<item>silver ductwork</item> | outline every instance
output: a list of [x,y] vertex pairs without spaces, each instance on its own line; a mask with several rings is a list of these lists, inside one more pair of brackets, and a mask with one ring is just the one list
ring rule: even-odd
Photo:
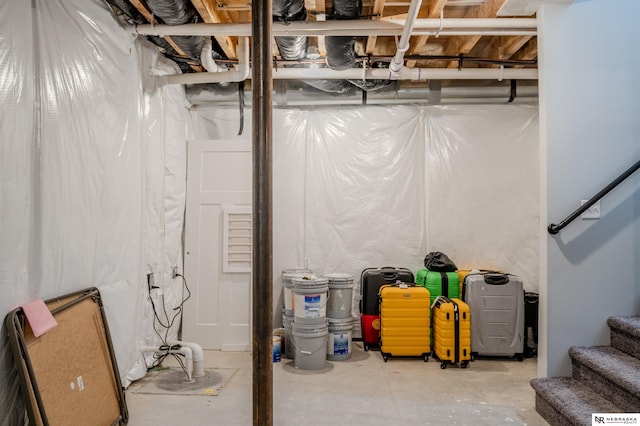
[[[199,62],[201,58],[201,53],[205,39],[202,35],[172,35],[171,40],[182,52],[176,51],[173,46],[163,38],[155,35],[147,35],[148,40],[162,49],[167,57],[177,62],[184,73],[193,71],[187,63]],[[172,26],[198,23],[200,18],[196,10],[189,0],[147,0],[146,5],[158,23]],[[125,0],[105,0],[108,4],[112,6],[114,10],[119,11],[120,16],[129,23],[144,24],[146,20],[135,7]],[[218,45],[213,41],[214,47],[213,58],[225,57]],[[183,57],[181,52],[188,57]]]
[[[289,22],[296,21],[305,21],[307,17],[306,9],[304,4],[304,0],[273,0],[272,12],[273,20],[282,23],[286,26]],[[276,43],[280,52],[280,56],[285,60],[300,60],[306,58],[308,37],[299,35],[297,36],[283,36],[275,37]]]
[[[326,63],[333,70],[340,71],[358,67],[355,48],[356,36],[325,36],[326,58]],[[315,80],[305,81],[305,83],[324,92],[340,94],[352,94],[358,89],[366,91],[377,90],[388,85],[391,81],[387,80],[348,80]],[[342,20],[357,19],[361,16],[362,6],[361,0],[334,0],[332,11],[330,18],[336,20]]]

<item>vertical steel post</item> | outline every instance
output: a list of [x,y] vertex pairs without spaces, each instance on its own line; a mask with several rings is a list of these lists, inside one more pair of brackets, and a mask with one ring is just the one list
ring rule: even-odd
[[253,425],[273,425],[273,385],[272,340],[273,322],[272,307],[273,303],[272,288],[272,93],[273,89],[271,48],[272,38],[272,0],[252,0],[252,40],[251,47],[252,69],[252,113],[253,205],[252,305],[253,369]]

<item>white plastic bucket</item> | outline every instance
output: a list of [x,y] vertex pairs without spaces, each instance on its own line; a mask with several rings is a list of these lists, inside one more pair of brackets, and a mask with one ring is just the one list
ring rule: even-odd
[[296,268],[283,270],[282,273],[283,290],[284,307],[287,315],[294,316],[294,294],[293,290],[294,286],[291,280],[295,277],[303,277],[308,276],[313,277],[311,269]]
[[326,353],[328,334],[328,328],[326,320],[321,324],[299,324],[294,321],[292,325],[292,329],[295,345],[295,367],[304,370],[318,370],[324,368],[326,364],[327,353]]
[[294,323],[303,324],[317,324],[326,323],[326,314],[328,286],[328,279],[321,277],[306,277],[294,277],[292,280],[294,287]]
[[328,318],[338,318],[336,319],[350,318],[352,313],[354,278],[348,274],[343,274],[337,273],[324,275],[328,280],[328,287],[329,285],[328,295],[327,310],[326,314]]
[[276,335],[274,335],[272,341],[272,361],[275,362],[280,362],[281,360],[281,337]]
[[333,361],[340,361],[350,359],[352,350],[352,338],[353,318],[351,317],[344,319],[338,319],[328,318],[328,328],[327,351],[327,359]]
[[294,359],[295,353],[295,345],[292,333],[292,326],[294,319],[293,315],[283,315],[283,326],[285,330],[284,345],[284,357],[288,359]]

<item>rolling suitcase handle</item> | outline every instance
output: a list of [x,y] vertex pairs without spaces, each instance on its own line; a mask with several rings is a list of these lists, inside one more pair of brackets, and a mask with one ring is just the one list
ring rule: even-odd
[[508,275],[500,274],[485,274],[484,276],[484,280],[486,284],[493,285],[504,285],[509,283],[509,279]]

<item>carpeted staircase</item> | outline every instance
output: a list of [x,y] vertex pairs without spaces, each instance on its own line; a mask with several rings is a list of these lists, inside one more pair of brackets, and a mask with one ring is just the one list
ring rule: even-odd
[[569,351],[573,366],[572,377],[538,378],[531,380],[531,385],[536,392],[536,410],[550,425],[592,425],[592,413],[605,413],[640,412],[640,316],[617,316],[608,318],[611,346],[571,347]]

